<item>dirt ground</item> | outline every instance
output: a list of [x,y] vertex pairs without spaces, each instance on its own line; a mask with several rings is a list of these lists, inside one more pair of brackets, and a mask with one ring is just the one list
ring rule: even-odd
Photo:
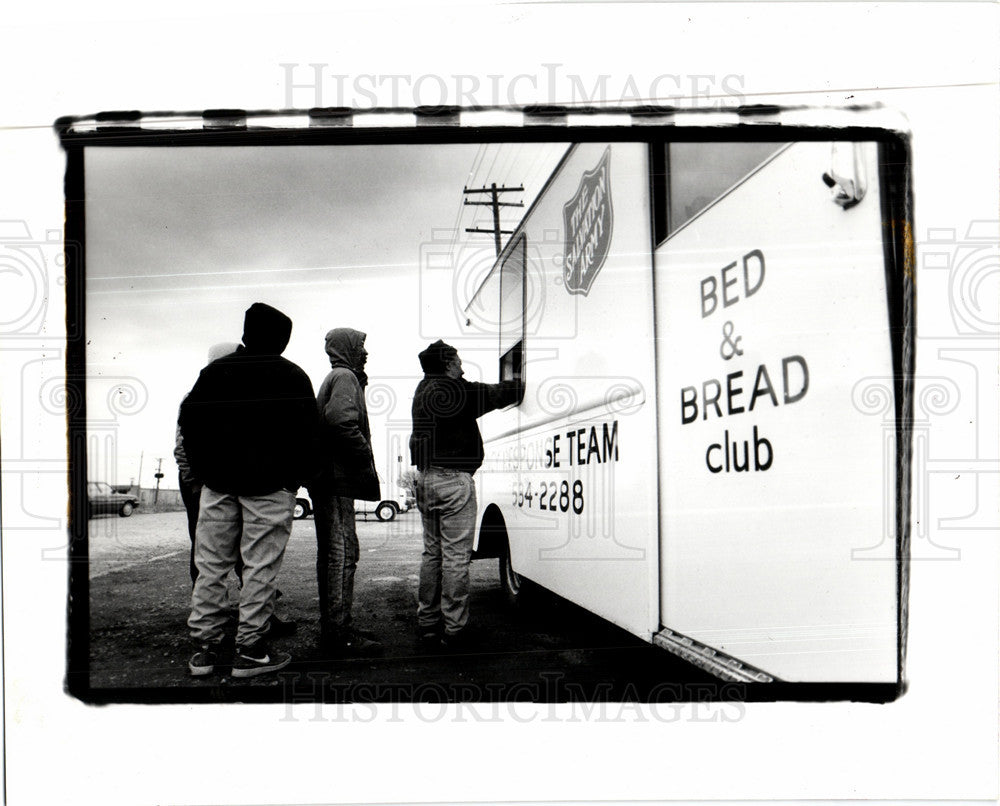
[[[420,516],[414,509],[391,522],[357,521],[361,552],[356,583],[354,618],[356,626],[382,641],[385,655],[376,659],[330,660],[319,655],[314,525],[311,518],[295,522],[279,580],[278,615],[298,622],[298,632],[274,644],[293,655],[293,663],[283,672],[232,682],[225,666],[203,679],[189,676],[186,663],[194,649],[186,629],[190,592],[188,569],[189,543],[183,513],[138,513],[129,518],[97,517],[90,521],[89,686],[98,701],[306,700],[341,701],[468,701],[528,700],[541,702],[704,699],[717,697],[720,681],[559,598],[542,592],[524,607],[510,608],[501,593],[495,559],[472,563],[472,612],[478,640],[461,654],[421,653],[416,642],[416,593],[421,545]],[[236,603],[235,580],[231,580],[231,602]]]

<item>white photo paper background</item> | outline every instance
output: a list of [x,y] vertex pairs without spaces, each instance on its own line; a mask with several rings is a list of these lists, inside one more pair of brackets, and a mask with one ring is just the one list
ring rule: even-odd
[[[789,4],[396,4],[261,10],[240,6],[23,5],[5,9],[4,98],[0,158],[4,180],[0,218],[0,392],[6,795],[11,803],[300,803],[749,799],[996,799],[997,787],[998,348],[997,13],[993,4]],[[917,334],[913,436],[912,554],[905,695],[892,704],[819,703],[644,705],[596,708],[519,703],[488,706],[87,706],[63,693],[66,651],[66,544],[65,343],[62,254],[64,154],[51,127],[56,117],[118,109],[183,110],[441,105],[497,106],[552,103],[620,106],[654,101],[697,109],[760,103],[821,108],[879,104],[904,116],[912,133]],[[131,298],[122,345],[143,338],[151,352],[183,335],[185,302],[178,299],[177,332],[142,332],[142,307]],[[145,385],[177,370],[163,361],[135,373]],[[376,251],[353,258],[384,267],[401,259]],[[167,275],[172,256],[166,238],[156,251]],[[107,415],[128,430],[129,406]],[[186,364],[196,368],[203,355],[192,347]]]

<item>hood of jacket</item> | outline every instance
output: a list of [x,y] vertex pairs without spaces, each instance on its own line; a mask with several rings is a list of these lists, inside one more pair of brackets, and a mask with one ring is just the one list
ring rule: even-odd
[[292,328],[292,320],[280,311],[263,303],[255,303],[245,312],[244,329],[242,340],[247,352],[264,355],[281,355],[288,343]]
[[240,349],[240,344],[233,342],[223,342],[214,345],[209,348],[208,355],[208,364],[218,359],[234,353]]
[[367,383],[367,377],[363,371],[362,358],[362,350],[366,337],[365,333],[349,328],[334,328],[327,333],[325,339],[325,349],[330,361],[331,368],[344,367],[354,372],[363,386]]

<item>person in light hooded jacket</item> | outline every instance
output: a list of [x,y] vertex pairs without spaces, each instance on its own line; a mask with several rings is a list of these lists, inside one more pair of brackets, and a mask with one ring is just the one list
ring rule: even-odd
[[[193,587],[197,579],[198,573],[195,558],[196,529],[199,513],[202,482],[193,476],[187,456],[179,421],[176,427],[174,455],[179,474],[179,488],[187,516],[188,531],[191,544],[189,567],[189,571]],[[234,342],[223,342],[210,347],[208,353],[208,363],[210,364],[219,358],[232,354],[241,346]],[[235,568],[236,575],[242,586],[242,560],[238,555]]]
[[351,616],[355,575],[359,554],[359,546],[355,522],[355,499],[377,501],[380,497],[380,487],[374,464],[369,423],[364,394],[368,379],[364,371],[368,354],[364,345],[366,334],[349,328],[335,328],[325,335],[325,351],[330,360],[331,370],[323,382],[317,395],[320,423],[318,473],[310,486],[317,538],[317,573],[320,601],[320,639],[322,651],[333,656],[378,654],[382,645],[353,629]]

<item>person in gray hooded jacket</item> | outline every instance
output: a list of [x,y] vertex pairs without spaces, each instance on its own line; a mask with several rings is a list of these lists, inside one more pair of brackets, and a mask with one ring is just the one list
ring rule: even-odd
[[314,510],[317,539],[317,572],[320,602],[320,641],[323,652],[336,656],[378,654],[382,645],[353,630],[351,614],[355,573],[360,552],[355,523],[355,499],[377,501],[380,497],[380,488],[374,464],[369,423],[364,393],[368,378],[364,371],[368,354],[364,346],[366,334],[349,328],[335,328],[325,335],[325,349],[332,368],[321,385],[317,398],[320,417],[319,470],[310,487]]

